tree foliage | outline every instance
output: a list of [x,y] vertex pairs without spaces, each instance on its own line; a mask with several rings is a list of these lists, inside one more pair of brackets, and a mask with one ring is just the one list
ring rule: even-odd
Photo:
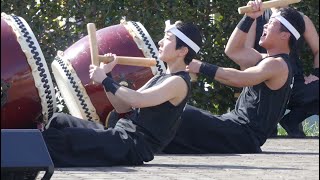
[[[204,40],[204,45],[198,58],[210,63],[213,63],[219,66],[239,68],[224,54],[224,49],[230,35],[242,16],[238,14],[237,8],[246,4],[248,1],[240,0],[164,0],[160,1],[152,0],[32,0],[1,0],[1,12],[18,15],[26,20],[36,36],[48,64],[49,68],[58,50],[65,50],[81,38],[87,35],[86,27],[87,23],[96,23],[97,30],[112,25],[119,24],[123,16],[127,20],[137,21],[143,24],[153,39],[156,45],[163,35],[164,21],[169,19],[173,22],[177,20],[190,21],[196,23],[200,28],[203,34]],[[214,113],[225,113],[229,109],[233,109],[235,100],[234,93],[239,90],[234,88],[223,85],[215,81],[200,76],[197,82],[193,84],[193,95],[190,103],[198,107],[209,110]],[[308,0],[294,5],[300,10],[306,14],[315,24],[317,31],[319,31],[319,0]],[[302,56],[307,73],[311,71],[313,58],[311,50],[305,47]]]

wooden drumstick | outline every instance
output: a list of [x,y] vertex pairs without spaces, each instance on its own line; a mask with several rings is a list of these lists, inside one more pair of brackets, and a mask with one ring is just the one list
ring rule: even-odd
[[96,28],[94,23],[88,23],[87,26],[88,33],[89,39],[90,50],[91,56],[91,61],[93,65],[99,66],[98,53],[98,49],[96,35]]
[[[262,7],[261,5],[262,10],[269,9],[269,8],[285,6],[291,4],[298,3],[302,0],[269,0],[271,1],[262,2]],[[238,10],[239,14],[245,14],[243,13],[253,12],[252,7],[250,6],[241,6],[243,7],[239,7]]]
[[[117,60],[118,60],[118,64],[124,65],[139,66],[149,67],[154,66],[157,64],[156,59],[152,58],[135,57],[121,56],[116,56]],[[99,59],[99,62],[109,63],[109,62],[113,61],[113,57],[109,57],[101,55],[98,55]]]
[[[116,56],[116,57],[118,60],[118,64],[126,65],[139,66],[149,67],[154,66],[157,64],[156,59],[152,58],[135,57],[121,56]],[[108,63],[113,61],[113,57],[108,57],[100,55],[99,56],[99,61],[101,62]],[[198,77],[197,74],[193,73],[189,73],[189,74],[191,78],[191,82],[196,82]]]
[[[98,66],[99,66],[98,53],[98,49],[96,35],[96,28],[94,23],[88,23],[87,26],[88,35],[89,39],[90,52],[91,58],[91,64]],[[96,82],[92,81],[93,84],[96,84],[94,83]]]

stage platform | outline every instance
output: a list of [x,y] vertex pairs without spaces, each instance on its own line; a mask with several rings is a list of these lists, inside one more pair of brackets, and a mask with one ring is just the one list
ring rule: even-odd
[[[104,167],[88,168],[56,168],[51,180],[104,180],[108,179],[117,180],[148,180],[152,179],[157,180],[224,180],[230,179],[241,180],[259,180],[257,179],[266,180],[319,180],[319,137],[314,138],[298,139],[280,138],[269,139],[262,148],[264,153],[258,154],[232,154],[226,155],[218,154],[196,155],[156,155],[154,160],[142,166],[135,167],[129,166]],[[40,172],[38,179],[40,180],[44,172]]]

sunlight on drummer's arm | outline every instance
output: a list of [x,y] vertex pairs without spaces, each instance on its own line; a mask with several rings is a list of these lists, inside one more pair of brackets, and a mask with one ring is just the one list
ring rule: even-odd
[[128,112],[132,110],[132,107],[127,103],[122,100],[114,95],[110,92],[106,92],[108,99],[118,114],[119,113],[124,113]]
[[180,77],[171,77],[162,82],[162,83],[144,90],[140,92],[135,91],[125,87],[120,87],[115,94],[118,97],[129,104],[130,104],[131,107],[136,108],[141,108],[155,106],[163,103],[167,101],[169,101],[172,103],[180,102],[181,100],[185,98],[186,95],[188,90],[186,82]]

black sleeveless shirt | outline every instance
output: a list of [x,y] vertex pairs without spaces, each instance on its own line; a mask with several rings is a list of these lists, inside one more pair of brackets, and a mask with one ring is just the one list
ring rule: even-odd
[[[290,55],[289,53],[291,64],[292,62],[292,66],[295,78],[296,80],[300,79],[298,80],[304,79],[303,73],[304,74],[302,61],[301,60],[299,57],[301,52],[300,52],[305,42],[302,34],[301,36],[298,40],[296,45],[294,49],[290,49]],[[268,9],[264,11],[263,15],[259,16],[256,20],[257,25],[256,28],[256,36],[254,45],[254,49],[261,53],[266,53],[266,50],[262,47],[259,44],[260,38],[263,32],[263,27],[269,20],[272,14],[272,10],[270,9]],[[304,13],[300,12],[301,16],[303,16],[303,14]]]
[[[248,126],[252,130],[254,134],[258,139],[260,146],[264,143],[269,135],[285,113],[286,108],[289,98],[293,84],[293,77],[292,68],[287,54],[279,54],[271,57],[282,57],[288,65],[289,72],[287,80],[285,84],[281,88],[277,90],[273,90],[269,89],[267,85],[263,82],[257,85],[243,88],[243,89],[235,105],[235,109],[228,113],[221,116],[225,119],[226,118],[243,125]],[[262,59],[258,64],[264,60]]]
[[136,109],[137,113],[137,117],[132,122],[137,125],[137,131],[144,134],[143,135],[146,141],[151,148],[154,153],[158,152],[164,148],[174,137],[177,130],[181,122],[181,115],[190,96],[191,83],[189,73],[182,71],[172,74],[163,74],[154,76],[152,80],[146,85],[146,89],[159,84],[165,80],[172,76],[179,76],[185,80],[187,84],[188,88],[188,93],[186,97],[179,105],[175,106],[168,101],[156,106]]

